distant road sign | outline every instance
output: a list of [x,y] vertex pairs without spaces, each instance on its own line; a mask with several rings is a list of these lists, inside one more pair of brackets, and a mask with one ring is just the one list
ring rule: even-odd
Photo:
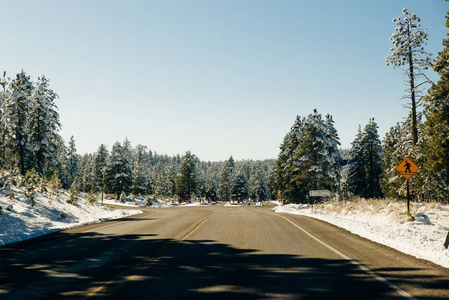
[[408,157],[406,157],[396,168],[396,169],[405,179],[409,180],[419,169],[419,167]]
[[311,190],[309,193],[311,197],[329,197],[331,196],[331,192],[328,190]]

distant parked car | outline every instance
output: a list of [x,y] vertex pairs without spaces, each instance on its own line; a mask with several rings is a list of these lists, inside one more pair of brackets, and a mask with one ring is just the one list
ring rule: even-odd
[[262,203],[261,202],[257,202],[255,205],[255,207],[262,207]]

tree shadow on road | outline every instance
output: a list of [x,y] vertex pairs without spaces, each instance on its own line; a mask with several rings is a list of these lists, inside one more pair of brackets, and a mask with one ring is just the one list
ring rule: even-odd
[[[90,299],[276,299],[404,299],[389,288],[361,270],[357,266],[346,260],[314,258],[283,254],[268,254],[259,252],[253,249],[241,249],[209,240],[193,240],[179,241],[171,239],[160,239],[153,235],[131,235],[105,236],[95,233],[76,233],[70,238],[64,239],[64,245],[51,247],[44,251],[37,247],[2,256],[2,264],[0,268],[0,296],[4,299]],[[444,290],[449,284],[448,277],[434,278],[432,287],[412,276],[413,270],[398,270],[396,272],[395,284],[412,285],[417,288],[424,287]],[[58,251],[57,247],[63,247],[63,251]],[[430,296],[423,299],[437,299]]]

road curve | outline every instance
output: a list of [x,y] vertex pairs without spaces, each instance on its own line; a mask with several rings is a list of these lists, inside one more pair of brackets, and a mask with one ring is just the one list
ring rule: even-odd
[[0,299],[251,299],[449,299],[449,270],[409,256],[359,237],[327,223],[301,216],[275,213],[267,207],[242,206],[226,207],[222,205],[144,209],[142,214],[113,221],[76,228],[26,242],[0,247]]

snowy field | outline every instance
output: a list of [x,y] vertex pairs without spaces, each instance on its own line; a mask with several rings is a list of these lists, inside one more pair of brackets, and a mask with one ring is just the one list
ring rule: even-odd
[[[140,213],[140,210],[113,209],[97,204],[89,204],[84,197],[78,197],[78,204],[68,204],[69,195],[66,192],[52,198],[48,196],[38,193],[36,200],[36,204],[32,207],[24,194],[24,190],[15,187],[10,190],[1,190],[0,195],[0,205],[2,208],[2,212],[0,216],[0,246],[29,239],[53,232],[66,229],[118,218]],[[9,194],[14,191],[14,197],[9,198]]]
[[291,204],[275,207],[274,210],[279,213],[287,213],[308,216],[336,225],[358,235],[416,257],[427,260],[449,269],[449,250],[445,249],[443,245],[449,229],[449,206],[435,203],[417,203],[411,204],[411,213],[416,221],[407,221],[406,203],[383,200],[360,200],[355,202],[329,202],[324,204],[314,205],[313,210],[304,204]]

